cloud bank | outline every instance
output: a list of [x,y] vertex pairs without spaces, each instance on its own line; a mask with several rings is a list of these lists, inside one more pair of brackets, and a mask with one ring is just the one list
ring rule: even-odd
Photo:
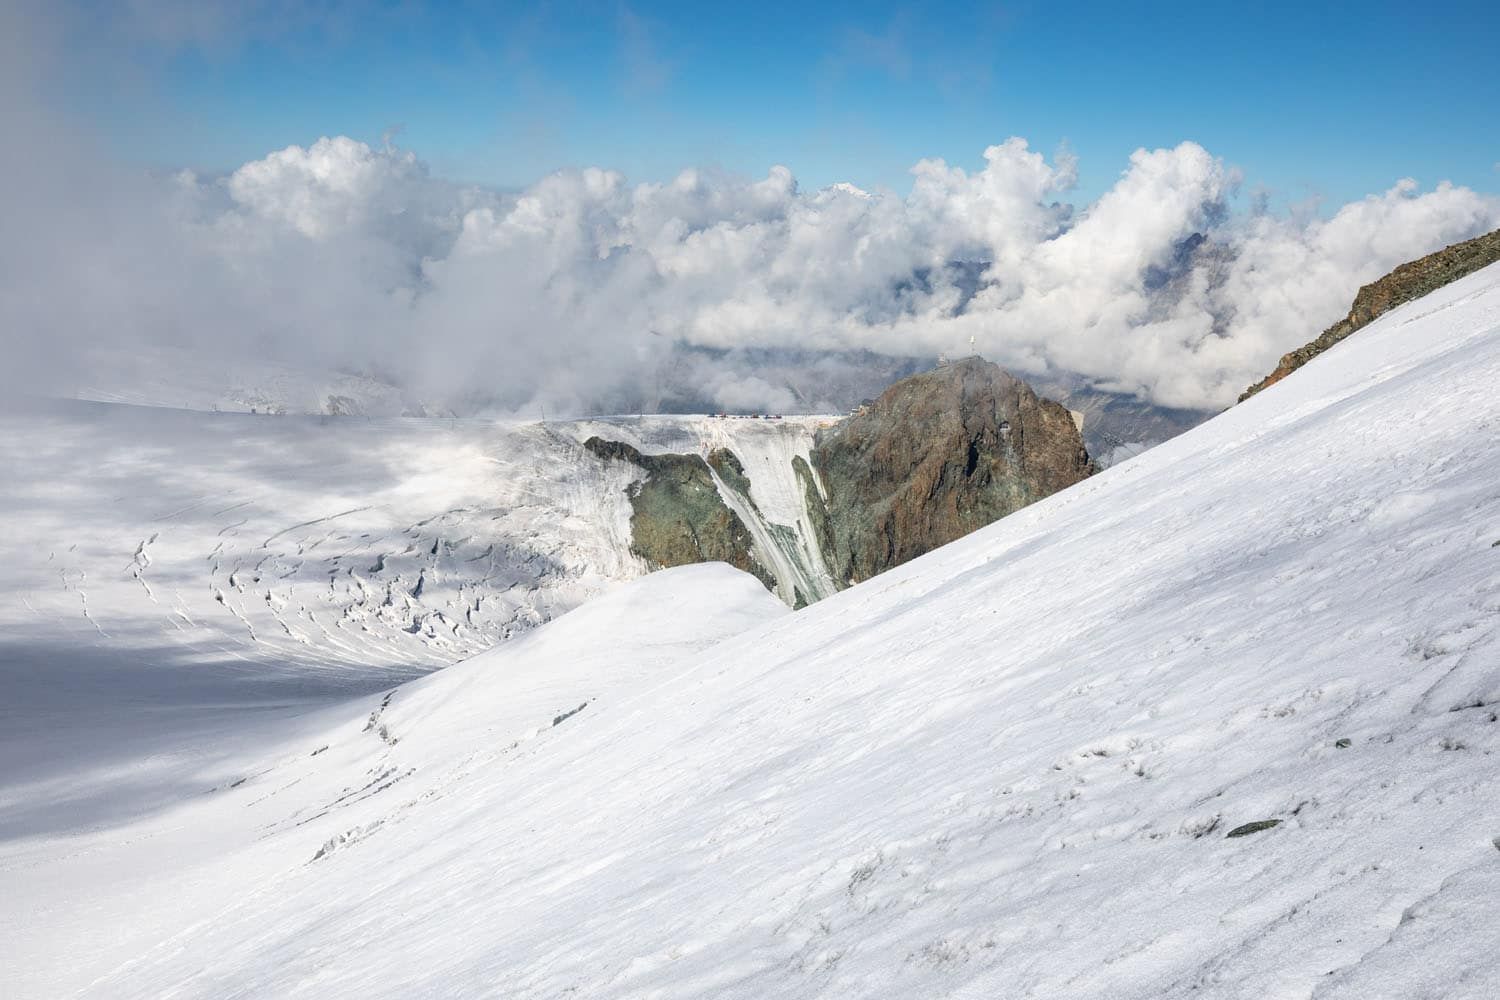
[[[20,3],[0,18],[0,103],[8,141],[0,145],[0,327],[10,388],[68,392],[105,347],[174,358],[270,358],[285,364],[377,371],[422,398],[467,411],[553,413],[711,406],[779,410],[827,409],[934,355],[977,352],[1022,374],[1083,383],[1169,408],[1218,408],[1344,312],[1358,287],[1405,261],[1500,225],[1500,197],[1445,183],[1425,189],[1409,179],[1329,213],[1312,206],[1276,211],[1240,194],[1240,174],[1194,142],[1132,154],[1112,188],[1091,204],[1070,203],[1078,165],[1067,151],[1049,157],[1014,137],[987,148],[977,170],[930,158],[914,164],[909,193],[867,192],[846,184],[805,191],[781,165],[757,179],[688,168],[666,183],[635,183],[605,168],[554,173],[519,191],[497,191],[437,178],[413,151],[335,136],[277,150],[219,177],[113,166],[61,107],[69,29],[39,3]],[[245,33],[235,5],[209,5],[202,16],[125,19],[123,26],[170,49]]]
[[868,193],[846,185],[804,192],[783,166],[756,180],[688,169],[667,183],[633,184],[600,168],[554,174],[519,192],[503,193],[436,179],[412,152],[334,137],[273,152],[224,176],[34,177],[43,196],[28,213],[42,239],[5,247],[4,328],[52,345],[51,367],[61,374],[93,344],[143,345],[338,366],[375,367],[420,393],[512,410],[549,402],[556,412],[692,401],[731,407],[793,409],[823,401],[791,392],[783,375],[767,378],[766,357],[858,354],[900,359],[975,351],[1024,374],[1077,374],[1101,387],[1170,407],[1222,407],[1277,359],[1343,313],[1358,286],[1411,258],[1500,225],[1500,199],[1443,183],[1425,192],[1408,179],[1330,215],[1232,210],[1238,174],[1195,143],[1135,153],[1111,190],[1090,206],[1067,204],[1076,166],[1066,154],[1049,160],[1015,137],[985,150],[983,168],[971,172],[935,159],[915,164],[910,194]]

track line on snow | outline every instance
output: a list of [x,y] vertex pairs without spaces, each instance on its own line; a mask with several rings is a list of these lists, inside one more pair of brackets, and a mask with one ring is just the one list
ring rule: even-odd
[[270,542],[283,535],[295,530],[330,521],[349,515],[374,509],[372,505],[354,508],[321,518],[314,519],[296,524],[275,533],[270,536],[262,543],[261,548],[268,548]]

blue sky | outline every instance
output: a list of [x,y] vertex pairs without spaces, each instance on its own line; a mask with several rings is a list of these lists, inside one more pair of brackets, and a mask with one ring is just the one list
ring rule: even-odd
[[1339,204],[1412,176],[1428,187],[1445,178],[1483,190],[1500,189],[1500,76],[1492,72],[1500,21],[1497,4],[1355,5],[1156,3],[927,5],[764,3],[733,8],[666,2],[523,5],[447,3],[323,4],[312,14],[291,5],[229,5],[220,17],[186,21],[189,4],[170,5],[149,30],[116,31],[100,42],[116,59],[75,75],[76,95],[112,146],[133,160],[216,171],[322,135],[346,134],[375,144],[390,127],[442,176],[515,187],[557,168],[596,165],[619,169],[635,180],[662,179],[691,164],[759,176],[775,162],[789,166],[805,187],[843,181],[905,190],[910,166],[924,156],[977,166],[985,146],[1018,134],[1049,155],[1064,142],[1080,157],[1079,201],[1094,197],[1114,182],[1132,149],[1195,140],[1246,173],[1246,193],[1263,186],[1280,202],[1318,196]]

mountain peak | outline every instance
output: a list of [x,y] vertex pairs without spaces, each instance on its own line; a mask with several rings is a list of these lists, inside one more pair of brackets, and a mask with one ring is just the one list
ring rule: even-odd
[[1036,394],[1027,384],[999,366],[978,357],[970,357],[900,380],[849,418],[821,434],[811,456],[827,497],[822,531],[826,557],[840,580],[858,582],[949,542],[1084,479],[1095,471],[1070,410]]

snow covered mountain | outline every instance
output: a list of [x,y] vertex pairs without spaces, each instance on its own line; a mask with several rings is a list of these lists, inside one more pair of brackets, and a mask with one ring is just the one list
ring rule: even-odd
[[[461,996],[550,997],[1491,997],[1500,975],[1500,768],[1500,396],[1500,264],[1394,310],[1261,394],[1186,434],[956,542],[793,614],[750,577],[716,565],[648,575],[461,666],[340,701],[373,676],[287,655],[277,688],[215,686],[215,704],[191,698],[200,667],[155,654],[146,636],[130,684],[160,671],[159,741],[122,742],[101,723],[127,685],[90,687],[85,643],[52,630],[67,601],[89,601],[90,627],[111,622],[73,562],[28,625],[7,621],[8,690],[0,744],[0,973],[6,997]],[[152,476],[159,431],[120,421],[122,459],[96,468],[66,447],[75,412],[37,431],[4,502],[56,559],[135,542],[109,525],[130,476]],[[422,467],[462,473],[463,434],[404,456],[399,432],[382,456],[386,479],[363,480],[365,439],[349,440],[276,488],[305,490],[309,511],[348,511],[368,496],[419,499]],[[218,495],[210,469],[289,461],[227,429],[178,490]],[[298,525],[302,556],[378,534],[360,512],[349,526]],[[157,597],[173,594],[162,533],[132,560]],[[75,473],[43,498],[27,494],[28,475],[67,460]],[[59,706],[44,733],[11,730],[47,697]],[[240,547],[285,554],[259,523]],[[339,655],[379,660],[373,640]],[[221,522],[205,517],[195,547],[216,536]],[[57,491],[94,473],[107,486]]]

